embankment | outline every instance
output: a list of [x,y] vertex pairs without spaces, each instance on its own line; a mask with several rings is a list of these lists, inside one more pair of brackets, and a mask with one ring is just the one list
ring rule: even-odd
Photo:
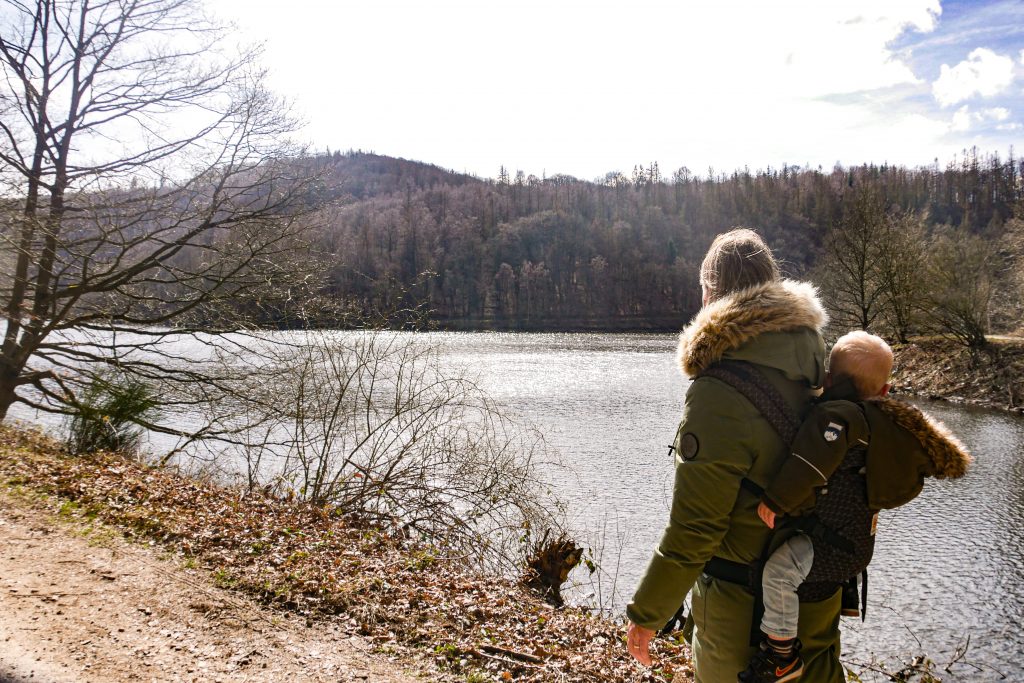
[[893,392],[898,395],[909,394],[925,398],[977,405],[1024,414],[1024,338],[992,337],[989,348],[973,354],[961,345],[947,339],[922,339],[894,346],[895,362]]

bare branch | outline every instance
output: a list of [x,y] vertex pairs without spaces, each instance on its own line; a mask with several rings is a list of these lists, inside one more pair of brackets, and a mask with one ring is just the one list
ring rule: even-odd
[[[10,3],[0,34],[0,66],[4,115],[0,128],[0,173],[24,199],[3,207],[17,229],[3,235],[14,258],[5,267],[4,335],[0,356],[0,419],[15,400],[41,402],[27,393],[29,389],[59,405],[96,374],[89,368],[115,364],[146,379],[161,378],[179,387],[191,382],[225,390],[224,378],[208,375],[158,344],[135,345],[134,352],[150,354],[145,360],[123,348],[118,354],[52,336],[102,329],[112,334],[176,325],[198,330],[197,320],[223,319],[211,326],[229,330],[245,323],[246,308],[270,305],[280,293],[317,287],[320,272],[296,252],[308,244],[302,234],[315,219],[317,207],[308,191],[316,173],[298,160],[301,150],[287,142],[294,125],[286,105],[265,91],[258,48],[229,49],[226,30],[207,19],[196,0],[43,0]],[[170,401],[193,401],[181,394]]]

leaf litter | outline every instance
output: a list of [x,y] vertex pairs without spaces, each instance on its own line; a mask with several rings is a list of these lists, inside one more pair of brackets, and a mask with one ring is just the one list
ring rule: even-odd
[[273,497],[260,490],[252,492],[182,475],[169,468],[151,467],[115,454],[67,455],[56,440],[33,428],[0,426],[0,473],[8,487],[20,487],[57,497],[59,506],[119,528],[129,538],[160,544],[193,565],[207,569],[217,585],[240,591],[313,620],[322,615],[341,615],[353,630],[383,649],[407,646],[431,652],[438,668],[473,680],[618,683],[692,680],[689,650],[680,638],[657,638],[652,646],[658,665],[648,670],[635,663],[624,649],[625,624],[580,606],[553,607],[512,578],[482,574],[468,557],[448,557],[438,548],[406,538],[400,529],[365,523],[329,506],[315,506],[299,499]]

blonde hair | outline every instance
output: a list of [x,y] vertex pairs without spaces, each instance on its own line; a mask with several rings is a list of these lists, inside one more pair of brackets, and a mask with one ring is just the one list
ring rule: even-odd
[[745,228],[734,228],[728,232],[718,235],[712,243],[701,265],[700,272],[700,281],[710,300],[716,300],[727,294],[762,284],[779,280],[781,276],[778,265],[768,246],[755,231]]
[[828,370],[834,381],[841,379],[851,379],[862,399],[880,395],[887,384],[893,367],[893,353],[889,345],[879,337],[858,329],[845,335],[837,340],[830,353]]

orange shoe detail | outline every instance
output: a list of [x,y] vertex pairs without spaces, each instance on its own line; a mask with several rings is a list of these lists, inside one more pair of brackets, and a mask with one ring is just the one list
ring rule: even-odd
[[775,673],[775,677],[780,678],[786,675],[792,671],[800,661],[799,658],[794,658],[787,666],[783,667],[776,667]]

